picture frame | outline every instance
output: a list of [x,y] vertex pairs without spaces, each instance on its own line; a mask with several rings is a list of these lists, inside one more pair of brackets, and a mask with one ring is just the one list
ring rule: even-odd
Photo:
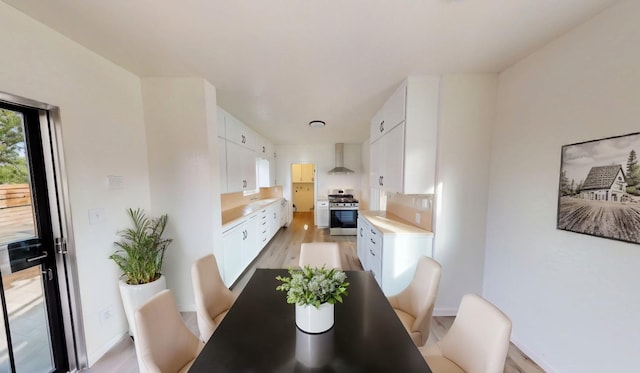
[[640,240],[640,159],[640,132],[565,145],[562,146],[558,193],[557,222],[557,229],[599,237],[639,244]]

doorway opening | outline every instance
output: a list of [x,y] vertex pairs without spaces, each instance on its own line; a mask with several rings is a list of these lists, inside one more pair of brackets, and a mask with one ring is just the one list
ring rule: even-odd
[[315,206],[315,186],[316,174],[315,165],[310,163],[297,163],[291,165],[291,173],[292,185],[291,189],[294,212],[314,212]]
[[0,92],[0,163],[0,304],[0,371],[15,372],[65,372],[81,368],[79,361],[85,361],[86,353],[82,337],[83,328],[79,318],[78,290],[72,263],[68,262],[66,238],[70,232],[70,223],[66,218],[69,207],[66,202],[66,185],[60,160],[62,159],[57,122],[57,108]]

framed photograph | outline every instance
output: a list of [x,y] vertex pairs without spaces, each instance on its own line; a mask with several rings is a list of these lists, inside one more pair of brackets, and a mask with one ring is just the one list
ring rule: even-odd
[[624,135],[562,146],[558,201],[557,224],[558,229],[628,242],[640,243],[640,165],[638,161],[638,152],[640,152],[640,133]]

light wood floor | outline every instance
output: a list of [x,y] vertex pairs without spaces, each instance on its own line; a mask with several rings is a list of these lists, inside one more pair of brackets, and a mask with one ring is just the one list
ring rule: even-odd
[[[362,270],[362,266],[356,256],[356,236],[329,236],[329,229],[316,229],[313,223],[313,217],[311,212],[295,212],[293,221],[289,227],[281,229],[258,257],[232,287],[232,293],[239,294],[257,268],[288,268],[297,266],[300,250],[300,244],[304,242],[338,242],[341,250],[342,262],[345,270]],[[87,371],[92,372],[138,372],[134,346],[130,338],[125,337]],[[515,346],[511,343],[504,372],[509,373],[535,373],[545,372],[525,355]],[[434,317],[432,323],[431,334],[427,343],[434,343],[443,337],[452,324],[454,317]],[[193,332],[197,334],[197,328],[195,312],[182,313],[186,323]]]

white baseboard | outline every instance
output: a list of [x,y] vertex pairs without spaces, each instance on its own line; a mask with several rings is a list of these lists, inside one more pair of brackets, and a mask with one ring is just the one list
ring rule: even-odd
[[433,316],[455,316],[457,313],[457,308],[450,308],[442,307],[438,308],[439,307],[435,308],[433,312]]
[[177,307],[180,313],[181,312],[196,312],[195,303],[190,303],[192,304],[178,304]]
[[101,358],[118,343],[126,336],[127,338],[129,337],[128,330],[125,330],[123,333],[115,336],[110,340],[106,343],[101,346],[97,351],[90,352],[89,351],[87,355],[89,368],[93,365]]
[[551,366],[540,356],[531,349],[516,336],[512,335],[511,342],[516,346],[526,355],[545,371],[545,372],[550,373],[555,373],[558,371]]

